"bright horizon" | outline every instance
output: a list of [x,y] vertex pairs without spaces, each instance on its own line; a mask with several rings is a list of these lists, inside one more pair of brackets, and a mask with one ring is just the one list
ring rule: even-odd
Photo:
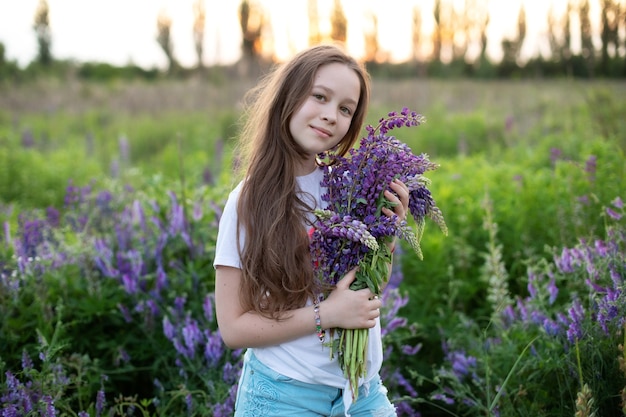
[[[171,35],[176,58],[184,66],[194,66],[197,62],[192,33],[193,19],[192,0],[48,0],[52,38],[52,54],[55,59],[70,59],[82,62],[105,62],[115,65],[135,64],[145,68],[166,67],[167,60],[156,40],[157,32],[156,23],[159,12],[164,8],[172,20]],[[411,23],[413,6],[419,4],[422,11],[423,36],[428,37],[434,25],[432,13],[434,0],[386,0],[386,7],[380,7],[380,0],[341,0],[348,21],[347,50],[359,59],[365,53],[363,36],[367,23],[365,14],[375,11],[378,18],[378,38],[381,50],[388,53],[392,62],[407,61],[411,55]],[[503,38],[516,36],[518,11],[522,1],[526,8],[527,32],[521,55],[528,58],[546,54],[547,36],[547,13],[551,6],[559,13],[565,10],[566,0],[512,0],[504,1],[489,0],[490,22],[487,28],[488,43],[487,54],[493,60],[501,59],[500,43]],[[239,60],[241,48],[241,35],[238,17],[238,8],[241,2],[237,1],[205,2],[206,14],[204,48],[204,64],[230,64]],[[307,1],[303,0],[258,0],[266,12],[272,31],[267,41],[271,42],[277,58],[282,61],[308,45]],[[0,0],[0,40],[5,46],[5,59],[17,61],[20,66],[25,66],[37,56],[37,46],[33,23],[38,0]],[[317,0],[322,34],[330,30],[329,17],[334,0]],[[591,0],[592,15],[598,15],[600,5],[597,0]]]

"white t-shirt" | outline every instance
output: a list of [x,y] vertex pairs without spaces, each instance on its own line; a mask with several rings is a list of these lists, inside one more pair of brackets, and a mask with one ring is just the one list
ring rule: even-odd
[[[344,389],[344,402],[346,411],[352,401],[349,386],[349,382],[344,376],[336,357],[331,361],[329,348],[322,345],[316,334],[312,332],[311,334],[279,345],[252,349],[256,357],[264,364],[278,373],[303,382],[330,386],[340,389]],[[237,248],[237,202],[242,184],[240,183],[230,194],[220,220],[217,239],[214,266],[225,266],[241,268],[241,262]],[[382,364],[382,346],[380,324],[378,318],[375,327],[370,329],[367,353],[367,377],[358,383],[366,383],[378,373]],[[299,189],[304,197],[308,194],[314,198],[315,202],[311,202],[316,207],[324,207],[321,197],[324,191],[319,183],[323,178],[323,169],[317,169],[310,174],[296,178]],[[240,245],[244,244],[245,237],[242,232],[240,239]],[[310,320],[314,320],[312,308]]]

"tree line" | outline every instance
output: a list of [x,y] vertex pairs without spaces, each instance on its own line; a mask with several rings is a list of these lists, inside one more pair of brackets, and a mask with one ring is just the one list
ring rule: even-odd
[[[524,59],[522,49],[527,34],[527,12],[523,4],[518,11],[516,35],[501,40],[502,59],[494,63],[487,55],[487,27],[491,18],[486,0],[436,0],[432,11],[416,5],[411,9],[412,55],[406,62],[393,64],[389,63],[389,52],[380,47],[378,19],[375,10],[367,12],[363,40],[365,45],[363,59],[374,76],[402,77],[427,76],[462,76],[486,78],[507,77],[539,77],[562,76],[590,78],[601,77],[626,78],[626,3],[619,0],[600,0],[599,15],[593,15],[590,0],[568,0],[564,13],[551,8],[547,15],[547,54]],[[270,20],[260,0],[241,0],[238,9],[238,18],[242,37],[241,57],[237,63],[227,66],[205,65],[205,32],[206,10],[204,0],[195,0],[192,5],[194,18],[190,34],[193,38],[196,55],[196,65],[186,68],[176,58],[174,43],[171,36],[172,17],[162,9],[157,18],[155,39],[166,57],[167,69],[145,69],[131,64],[121,67],[95,62],[75,63],[55,59],[52,53],[52,39],[49,6],[46,0],[40,0],[32,23],[38,47],[37,57],[25,68],[21,70],[16,63],[6,58],[4,45],[0,42],[0,79],[28,79],[44,73],[72,74],[89,79],[103,79],[115,77],[132,78],[185,77],[218,72],[222,75],[257,77],[278,60],[266,35],[271,32]],[[318,0],[307,0],[309,30],[308,41],[311,45],[324,42],[344,43],[348,41],[348,19],[340,0],[334,0],[329,14],[330,32],[321,32]],[[430,12],[435,28],[429,33],[423,32],[423,23]],[[599,31],[593,32],[593,21],[599,22]]]

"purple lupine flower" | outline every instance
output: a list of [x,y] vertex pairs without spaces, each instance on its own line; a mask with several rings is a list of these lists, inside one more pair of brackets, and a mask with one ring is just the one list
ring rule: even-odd
[[622,216],[622,215],[611,208],[607,207],[605,210],[608,215],[613,219],[616,220],[620,220]]
[[122,282],[126,293],[132,295],[132,294],[136,294],[138,291],[137,281],[129,274],[123,274],[122,278]]
[[588,178],[590,182],[594,182],[596,177],[597,163],[597,157],[594,155],[590,155],[586,162],[585,163],[585,172],[588,174]]
[[604,296],[599,299],[596,306],[597,312],[596,318],[600,326],[606,335],[610,335],[609,325],[617,318],[620,312],[620,308],[622,303],[621,298],[622,293],[621,289],[612,289],[608,288]]
[[543,329],[545,330],[548,335],[552,336],[556,336],[560,334],[561,333],[561,329],[560,325],[556,322],[548,318],[546,318],[542,324]]
[[96,398],[96,403],[95,407],[96,411],[96,417],[100,417],[106,403],[105,393],[103,389],[99,389],[97,393]]
[[56,410],[54,406],[54,402],[51,396],[49,395],[44,395],[42,399],[46,406],[44,417],[56,417]]
[[557,286],[556,285],[555,279],[556,278],[552,277],[549,282],[547,289],[548,289],[549,297],[549,305],[553,305],[558,295],[559,290]]
[[131,361],[131,358],[129,354],[126,350],[121,347],[118,347],[118,355],[120,360],[121,358],[121,361],[127,364]]
[[3,408],[2,413],[2,417],[21,417],[22,415],[23,414],[19,413],[17,407],[13,404],[9,404]]
[[89,414],[88,413],[84,411],[80,411],[78,414],[78,417],[89,417]]
[[32,369],[33,367],[33,363],[31,358],[26,350],[23,350],[22,357],[22,368],[24,371],[28,371]]
[[222,367],[222,375],[223,381],[227,384],[231,384],[235,383],[239,379],[241,372],[241,366],[234,366],[232,363],[228,362]]
[[119,302],[117,306],[121,313],[126,323],[131,323],[133,320],[130,312],[127,307],[123,305],[120,303]]
[[200,331],[196,321],[188,317],[185,319],[185,324],[182,329],[182,333],[183,339],[185,343],[187,355],[189,358],[193,358],[195,355],[195,349],[197,345],[202,339],[202,334]]
[[555,165],[558,160],[562,158],[562,154],[563,154],[562,150],[558,148],[551,148],[550,151],[550,159],[553,166]]
[[400,370],[396,370],[393,375],[393,378],[396,383],[407,391],[409,395],[413,398],[417,398],[418,394],[414,387],[410,384],[410,382],[398,371]]
[[[445,223],[427,188],[428,182],[422,175],[427,171],[436,169],[437,165],[429,161],[426,155],[414,155],[409,147],[394,137],[385,135],[389,130],[403,126],[417,126],[423,122],[423,117],[405,107],[398,116],[396,112],[389,113],[389,117],[381,119],[377,127],[367,126],[368,136],[362,139],[359,148],[350,150],[347,157],[330,156],[332,169],[326,169],[322,185],[327,189],[322,199],[328,203],[328,210],[316,212],[319,218],[312,236],[312,256],[315,269],[320,269],[323,281],[332,284],[360,262],[366,254],[377,251],[369,236],[378,240],[395,236],[408,239],[419,254],[418,238],[413,238],[405,223],[399,228],[396,219],[381,215],[381,206],[386,201],[382,194],[396,177],[406,184],[410,192],[409,209],[421,230],[426,217],[433,218],[445,232]],[[362,224],[367,226],[364,230]]]
[[34,136],[31,129],[27,129],[22,132],[21,139],[21,143],[24,148],[31,148],[35,146],[35,141]]
[[238,387],[238,384],[234,384],[229,390],[228,395],[224,402],[220,404],[215,404],[212,409],[212,417],[228,417],[233,415],[235,406],[236,395]]
[[70,384],[71,383],[70,379],[62,365],[63,364],[56,364],[52,365],[52,372],[55,385],[62,386],[66,386]]
[[155,318],[159,316],[160,314],[160,310],[159,306],[155,300],[153,299],[148,299],[146,302],[148,308],[151,316]]
[[60,222],[60,215],[59,211],[55,208],[50,206],[46,210],[46,219],[49,226],[54,227],[58,227]]
[[191,394],[192,393],[187,393],[185,397],[185,401],[187,409],[187,412],[188,416],[191,416],[193,411],[193,398]]
[[214,310],[213,305],[214,295],[212,294],[207,294],[205,297],[203,304],[203,310],[205,319],[209,322],[213,322],[214,318]]
[[163,319],[163,330],[164,334],[170,341],[174,341],[176,331],[168,316],[164,316]]
[[405,327],[408,321],[406,318],[402,317],[397,317],[393,318],[381,329],[381,333],[383,337],[391,332],[392,332],[399,328]]
[[529,270],[528,273],[528,281],[527,288],[531,299],[535,299],[537,295],[537,290],[535,284],[537,280],[536,275],[533,270]]
[[[404,107],[399,114],[392,112],[375,127],[367,126],[367,136],[361,139],[359,147],[349,150],[347,156],[322,155],[329,160],[329,165],[324,168],[324,175],[321,185],[326,191],[321,197],[327,208],[315,212],[317,218],[310,232],[310,249],[312,266],[321,283],[320,287],[324,290],[335,284],[350,270],[359,266],[352,289],[369,288],[375,295],[381,295],[382,284],[388,279],[388,265],[391,261],[391,252],[388,246],[396,237],[407,240],[421,259],[422,254],[419,244],[426,218],[434,220],[445,234],[447,229],[441,212],[435,203],[428,188],[429,182],[423,175],[426,171],[437,169],[438,165],[431,162],[425,154],[415,155],[407,145],[387,133],[391,130],[405,126],[419,126],[424,120],[422,116]],[[394,180],[402,181],[409,189],[409,211],[417,225],[417,232],[413,231],[405,220],[399,221],[395,215],[390,217],[383,215],[382,208],[393,208],[383,194]],[[357,346],[347,346],[345,340],[363,340],[367,339],[367,330],[346,330],[342,332],[366,332],[364,337],[344,337],[344,345],[338,346],[338,355],[345,360],[342,365],[350,381],[353,397],[357,397],[356,382],[358,377],[365,374],[364,365],[351,363],[347,351],[359,355],[356,349],[363,349],[367,343],[361,343]],[[389,331],[405,323],[402,319],[391,319],[383,332]]]
[[175,299],[174,304],[176,312],[182,315],[184,311],[184,307],[186,302],[186,297],[182,296],[177,296]]
[[205,341],[204,357],[207,362],[209,367],[213,367],[217,365],[221,359],[223,355],[224,351],[224,346],[219,330],[214,332],[208,330],[204,331]]
[[525,323],[529,322],[529,318],[528,311],[526,304],[520,299],[518,299],[516,303],[516,306],[520,316],[521,322]]
[[454,398],[450,395],[451,393],[448,394],[444,393],[435,393],[430,397],[434,400],[442,401],[446,404],[451,405],[455,404]]
[[580,300],[576,299],[568,310],[568,321],[567,338],[571,344],[575,344],[577,341],[582,339],[583,337],[582,323],[584,319],[584,308],[580,302]]
[[477,360],[475,357],[466,355],[464,351],[456,351],[446,356],[451,363],[453,372],[460,381],[465,377],[473,373],[475,368],[477,364]]
[[156,290],[159,295],[162,291],[168,287],[168,282],[167,275],[162,265],[158,265],[156,275]]
[[512,305],[508,304],[510,305],[506,305],[503,310],[502,308],[501,315],[503,320],[503,324],[508,327],[509,326],[510,326],[514,323],[516,319],[516,315],[515,310],[514,310]]
[[23,214],[18,217],[18,226],[19,230],[18,234],[22,237],[19,242],[18,255],[24,259],[37,257],[39,246],[44,243],[45,239],[44,234],[46,224],[43,220],[37,219],[28,220]]
[[422,343],[419,343],[414,346],[407,345],[403,345],[401,349],[403,353],[407,355],[412,355],[411,356],[416,354],[420,351],[422,347]]

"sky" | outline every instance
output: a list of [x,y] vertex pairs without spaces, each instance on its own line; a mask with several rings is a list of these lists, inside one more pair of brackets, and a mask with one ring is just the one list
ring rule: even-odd
[[[192,33],[193,21],[193,0],[48,0],[52,38],[52,55],[57,59],[70,59],[82,62],[106,62],[116,65],[136,64],[145,68],[166,67],[166,57],[157,42],[157,15],[164,9],[172,20],[172,41],[176,58],[183,66],[194,66],[197,62]],[[375,12],[378,18],[380,48],[387,52],[392,61],[399,62],[407,60],[411,54],[412,8],[418,3],[423,11],[423,30],[427,32],[433,28],[432,5],[435,0],[341,0],[348,22],[348,51],[358,57],[363,55],[364,47],[363,37],[367,13]],[[484,0],[489,2],[491,18],[487,31],[488,39],[487,54],[496,61],[501,57],[500,42],[501,38],[515,36],[517,17],[521,2],[525,2],[527,21],[527,34],[522,53],[529,58],[546,52],[547,14],[550,7],[563,11],[567,0]],[[236,62],[240,55],[241,35],[238,17],[239,0],[205,0],[206,15],[204,47],[205,64],[230,64]],[[23,66],[32,61],[38,52],[33,25],[38,0],[0,0],[0,40],[5,46],[5,57]],[[271,38],[278,59],[282,61],[308,45],[307,0],[257,0],[263,7],[270,20],[272,30]],[[334,0],[317,0],[322,31],[330,29],[329,16]],[[592,14],[599,0],[592,0]]]

